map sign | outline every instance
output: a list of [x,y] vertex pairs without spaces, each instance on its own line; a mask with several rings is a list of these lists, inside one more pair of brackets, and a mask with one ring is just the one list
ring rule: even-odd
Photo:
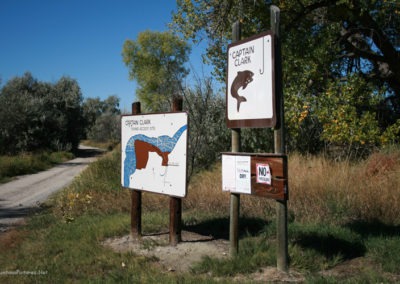
[[187,135],[188,117],[186,112],[180,112],[178,113],[152,114],[135,115],[123,116],[121,120],[121,183],[123,187],[180,197],[184,197],[186,194]]
[[227,104],[227,128],[258,127],[274,127],[276,123],[275,110],[275,77],[274,70],[275,64],[274,57],[274,35],[270,32],[266,32],[234,43],[228,46],[228,67],[226,95]]

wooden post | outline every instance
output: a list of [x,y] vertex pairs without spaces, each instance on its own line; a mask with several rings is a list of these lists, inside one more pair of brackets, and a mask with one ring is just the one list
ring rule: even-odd
[[[233,256],[237,255],[238,251],[239,243],[238,233],[239,229],[240,202],[240,194],[230,193],[230,229],[229,233],[230,247],[230,255]],[[240,152],[241,138],[241,128],[231,129],[231,152]],[[241,36],[241,31],[240,22],[236,21],[232,26],[232,42],[240,41]]]
[[[229,233],[230,247],[230,255],[233,256],[237,255],[239,246],[239,227],[240,205],[240,194],[230,193],[230,229]],[[241,141],[240,134],[241,134],[240,129],[232,129],[232,152],[240,152],[240,139]]]
[[[281,57],[280,34],[280,29],[279,25],[280,21],[280,9],[276,6],[272,5],[270,9],[271,21],[271,28],[276,36],[276,55],[275,76],[276,80],[275,84],[276,88],[276,94],[278,118],[278,122],[274,132],[274,153],[285,154],[284,111],[283,89],[282,82],[282,66]],[[276,204],[277,222],[277,268],[282,271],[288,272],[288,251],[287,216],[287,200],[277,200]]]
[[[182,213],[182,202],[181,198],[175,197],[170,197],[170,213],[169,236],[169,243],[171,246],[175,246],[182,241],[181,235]],[[173,103],[172,110],[173,112],[182,111],[183,100],[182,97],[175,97]]]
[[[141,191],[135,190],[131,190],[131,236],[136,239],[140,238],[142,234],[141,229],[141,219],[142,195]],[[136,102],[132,104],[132,114],[136,115],[141,113],[141,107],[140,102]]]

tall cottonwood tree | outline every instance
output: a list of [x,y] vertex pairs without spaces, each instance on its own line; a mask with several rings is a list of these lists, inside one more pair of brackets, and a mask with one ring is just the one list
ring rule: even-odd
[[184,98],[183,108],[188,112],[190,127],[188,146],[188,172],[189,176],[198,171],[210,167],[218,158],[219,152],[226,150],[225,145],[229,145],[229,133],[224,124],[225,117],[224,112],[225,106],[223,98],[217,91],[212,79],[208,78],[200,78],[194,74],[187,86],[184,80],[190,71],[184,67],[189,55],[190,49],[185,41],[169,32],[147,32],[140,33],[136,41],[126,41],[123,48],[123,59],[129,69],[131,79],[135,79],[139,86],[136,94],[144,106],[145,111],[170,111],[174,96],[178,95]]
[[149,111],[167,111],[171,109],[173,97],[181,92],[183,80],[189,71],[184,67],[189,55],[190,49],[186,42],[177,36],[169,32],[160,32],[146,31],[139,34],[137,40],[126,40],[123,46],[122,56],[124,62],[129,70],[129,78],[137,81],[138,87],[136,91],[137,98],[141,101],[145,109]]
[[[243,38],[269,29],[270,21],[270,5],[275,4],[281,8],[281,31],[283,66],[283,78],[289,147],[297,149],[300,144],[309,151],[317,150],[322,146],[321,141],[327,144],[352,145],[379,145],[400,141],[400,4],[397,0],[282,0],[278,1],[242,0],[230,0],[222,1],[178,0],[178,9],[174,15],[172,27],[187,38],[196,41],[204,40],[208,42],[207,57],[215,67],[215,74],[223,81],[225,77],[226,50],[231,37],[231,24],[238,19],[242,22]],[[304,143],[305,138],[311,139]]]

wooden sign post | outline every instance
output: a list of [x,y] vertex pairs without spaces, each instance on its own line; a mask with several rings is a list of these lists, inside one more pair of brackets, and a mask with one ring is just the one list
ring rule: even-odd
[[[278,117],[279,117],[277,126],[274,130],[274,150],[276,154],[284,154],[285,152],[284,114],[284,104],[282,80],[282,64],[281,57],[280,34],[280,9],[276,6],[272,5],[270,10],[271,20],[271,26],[272,30],[275,34],[277,40],[276,49],[275,71],[276,75],[275,79],[277,102],[277,106],[279,114]],[[277,200],[276,206],[277,218],[277,238],[278,242],[277,253],[277,267],[279,270],[287,272],[289,267],[288,262],[288,243],[287,220],[287,199]]]
[[[131,236],[136,239],[140,238],[142,234],[141,229],[141,219],[142,212],[141,214],[142,200],[142,195],[141,191],[137,190],[132,190],[131,193]],[[132,104],[132,115],[136,115],[141,113],[141,106],[140,102],[136,102]]]
[[[249,194],[276,199],[277,221],[277,237],[278,241],[277,254],[277,269],[288,272],[287,206],[288,193],[287,160],[285,153],[284,124],[284,113],[282,83],[281,51],[279,39],[279,21],[280,11],[278,7],[271,6],[271,30],[240,41],[240,25],[237,21],[232,28],[232,42],[228,47],[228,68],[226,84],[226,115],[227,127],[232,129],[232,152],[223,154],[223,187],[225,191],[230,191],[230,252],[233,257],[238,251],[238,223],[240,204],[240,193]],[[274,127],[274,154],[262,154],[240,153],[240,130],[244,127],[255,128]]]
[[[229,233],[230,247],[230,255],[236,255],[238,252],[239,239],[238,236],[239,216],[240,206],[240,194],[232,193],[230,195],[230,229]],[[241,144],[241,128],[233,128],[231,131],[231,151],[235,153],[236,152],[240,152]],[[232,27],[232,43],[240,40],[241,35],[240,22],[236,21]]]
[[141,238],[141,228],[141,191],[147,191],[170,196],[170,232],[169,237],[171,245],[177,245],[181,240],[181,218],[182,212],[181,198],[186,196],[187,190],[187,151],[188,129],[188,114],[182,111],[182,99],[178,98],[174,100],[172,112],[168,113],[146,114],[140,114],[140,103],[133,103],[132,108],[133,115],[124,115],[121,119],[121,186],[132,189],[131,222],[131,234],[133,238]]
[[[170,196],[170,213],[169,236],[169,245],[176,246],[182,239],[181,235],[182,219],[182,202],[181,198]],[[173,103],[172,112],[182,111],[183,99],[180,97],[174,99]]]

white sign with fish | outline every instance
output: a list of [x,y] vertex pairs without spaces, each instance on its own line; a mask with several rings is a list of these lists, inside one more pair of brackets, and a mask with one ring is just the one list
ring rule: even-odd
[[234,43],[228,46],[228,67],[226,95],[227,103],[227,124],[229,128],[254,127],[274,127],[276,122],[275,113],[275,98],[274,51],[274,35],[270,32],[266,32]]

